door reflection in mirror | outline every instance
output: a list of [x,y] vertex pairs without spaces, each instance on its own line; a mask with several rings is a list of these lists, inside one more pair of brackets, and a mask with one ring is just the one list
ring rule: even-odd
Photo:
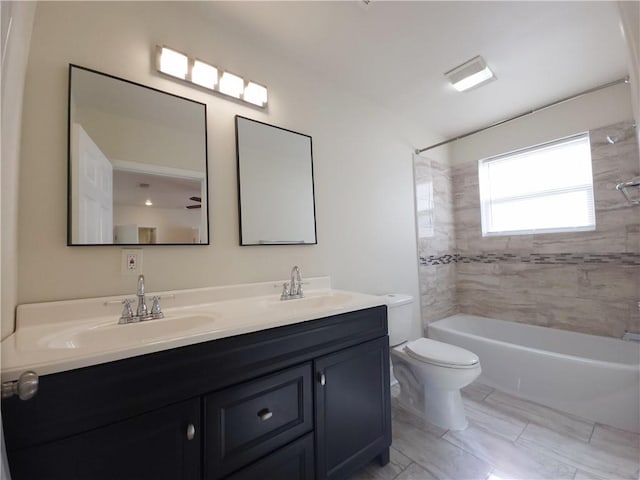
[[69,71],[69,178],[68,245],[142,244],[209,244],[206,124],[206,105],[125,80],[70,64]]

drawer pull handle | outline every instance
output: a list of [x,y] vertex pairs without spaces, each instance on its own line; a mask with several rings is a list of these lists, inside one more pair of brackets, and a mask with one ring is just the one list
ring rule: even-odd
[[269,419],[273,416],[273,413],[267,408],[263,409],[258,412],[258,417],[263,421],[265,421]]
[[187,428],[187,439],[190,441],[194,439],[195,435],[195,427],[194,425],[190,423]]
[[326,378],[324,373],[319,373],[319,381],[322,386],[324,386],[326,383]]

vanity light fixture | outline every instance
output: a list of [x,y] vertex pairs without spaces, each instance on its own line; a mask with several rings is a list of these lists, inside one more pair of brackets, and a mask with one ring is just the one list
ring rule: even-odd
[[445,75],[455,89],[461,92],[483,84],[496,79],[494,74],[480,55],[445,73]]
[[187,56],[174,50],[165,47],[161,47],[158,59],[158,69],[164,73],[182,79],[186,79],[187,77],[189,60]]
[[267,96],[267,89],[263,86],[253,82],[249,82],[245,88],[243,98],[245,101],[256,105],[262,107],[266,105],[268,99]]
[[218,83],[218,70],[216,67],[195,59],[191,74],[191,81],[203,87],[213,89]]
[[266,108],[268,101],[267,87],[252,81],[247,81],[242,77],[209,64],[205,62],[164,46],[156,46],[156,67],[159,72],[197,85],[206,89],[232,97],[262,108]]
[[240,98],[244,90],[244,80],[240,77],[236,75],[226,71],[221,76],[219,88],[220,92],[235,98]]

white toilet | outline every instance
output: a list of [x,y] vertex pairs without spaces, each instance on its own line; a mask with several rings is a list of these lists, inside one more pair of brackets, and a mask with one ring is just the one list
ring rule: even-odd
[[478,356],[471,352],[462,348],[426,338],[422,338],[407,342],[411,335],[413,297],[408,295],[398,294],[385,295],[388,311],[388,325],[390,344],[390,355],[393,367],[393,374],[400,384],[401,393],[398,399],[405,407],[421,416],[430,422],[445,429],[462,430],[468,426],[460,392],[460,389],[470,384],[480,375],[481,369]]

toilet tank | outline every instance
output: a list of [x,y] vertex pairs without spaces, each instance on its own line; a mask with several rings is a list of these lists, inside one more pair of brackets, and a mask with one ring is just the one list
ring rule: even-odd
[[413,307],[412,308],[413,297],[406,294],[388,294],[384,296],[388,309],[388,320],[389,340],[390,346],[396,346],[410,339],[412,329]]

